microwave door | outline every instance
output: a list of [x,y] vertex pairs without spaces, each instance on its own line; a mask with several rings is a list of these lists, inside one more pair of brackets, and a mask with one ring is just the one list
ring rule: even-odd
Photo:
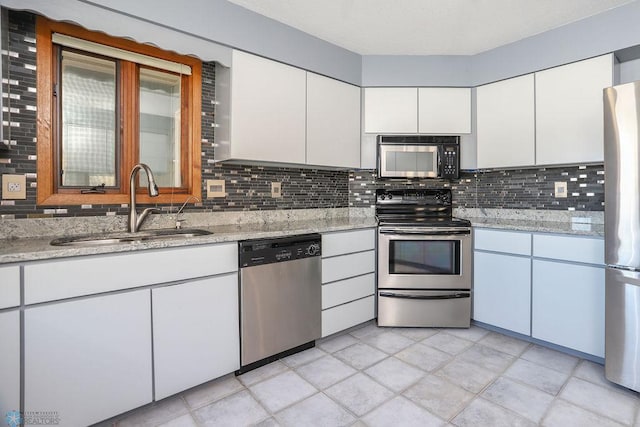
[[438,175],[439,159],[437,146],[403,145],[380,145],[379,150],[379,168],[381,177],[398,178],[436,178]]

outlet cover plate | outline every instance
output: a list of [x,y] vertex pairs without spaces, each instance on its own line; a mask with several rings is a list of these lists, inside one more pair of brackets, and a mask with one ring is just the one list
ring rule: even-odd
[[271,197],[274,198],[281,198],[282,196],[281,186],[281,182],[272,182],[271,185]]
[[26,199],[26,176],[24,175],[2,174],[2,199],[7,200],[22,200]]
[[206,195],[207,199],[214,198],[222,198],[226,197],[225,182],[224,180],[215,180],[207,179],[206,182]]
[[555,198],[567,198],[567,192],[568,194],[567,187],[567,182],[555,182],[554,184],[554,188]]

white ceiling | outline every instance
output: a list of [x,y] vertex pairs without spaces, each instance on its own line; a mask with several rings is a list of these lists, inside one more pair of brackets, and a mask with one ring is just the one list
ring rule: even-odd
[[630,0],[228,0],[233,3],[308,33],[334,44],[363,55],[471,55],[526,38],[634,1]]

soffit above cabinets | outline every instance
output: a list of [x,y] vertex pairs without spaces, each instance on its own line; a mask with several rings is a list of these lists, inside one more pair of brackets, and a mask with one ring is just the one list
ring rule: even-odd
[[233,3],[362,55],[473,55],[547,31],[629,3],[634,0],[487,0],[483,1],[471,0],[322,0],[228,0]]

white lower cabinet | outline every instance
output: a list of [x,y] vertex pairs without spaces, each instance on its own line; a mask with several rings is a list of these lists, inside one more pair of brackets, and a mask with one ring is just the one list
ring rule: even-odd
[[9,411],[16,411],[20,410],[20,329],[19,310],[0,313],[0,340],[2,351],[0,351],[0,414],[2,421]]
[[375,318],[375,229],[362,229],[322,234],[322,338]]
[[532,336],[555,344],[604,358],[604,323],[605,293],[604,268],[595,266],[577,265],[551,261],[533,260],[533,292],[532,303],[533,309]]
[[375,317],[375,295],[371,296],[325,310],[322,313],[322,338],[349,328],[372,319]]
[[522,257],[500,254],[480,252],[475,252],[473,319],[478,321],[510,330],[526,335],[530,335],[531,270],[531,261],[529,257]]
[[239,369],[238,291],[237,273],[158,288],[152,290],[153,304],[153,343],[154,353],[155,399],[159,400]]
[[152,392],[150,290],[141,290],[131,292],[90,298],[25,309],[24,339],[25,401],[25,411],[56,411],[60,426],[76,426],[92,424],[151,402]]

